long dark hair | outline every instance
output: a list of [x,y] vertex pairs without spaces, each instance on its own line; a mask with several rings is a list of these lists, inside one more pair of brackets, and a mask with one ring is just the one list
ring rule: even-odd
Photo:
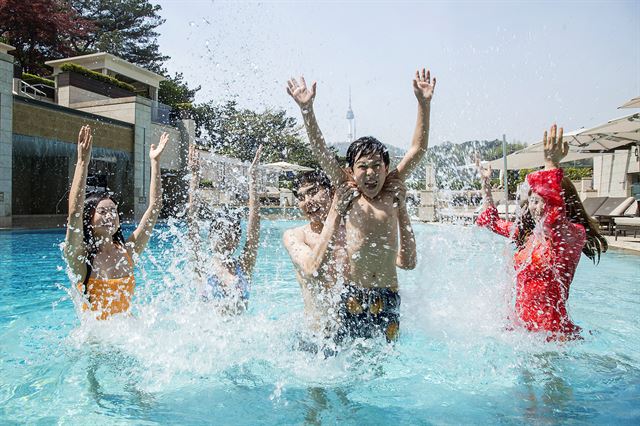
[[[87,268],[87,278],[91,273],[92,263],[98,251],[97,242],[93,232],[92,222],[97,206],[102,200],[109,199],[115,203],[117,208],[118,203],[113,194],[105,191],[87,193],[83,208],[83,238],[87,252],[86,262]],[[114,243],[124,247],[125,241],[120,225],[112,237]],[[119,210],[117,215],[120,215]]]
[[[596,264],[599,263],[601,254],[606,252],[608,248],[608,244],[606,240],[599,232],[598,224],[587,213],[581,201],[577,190],[571,181],[568,177],[563,177],[561,182],[563,199],[565,204],[565,214],[568,220],[573,223],[582,225],[585,229],[586,235],[586,242],[581,251]],[[516,222],[518,230],[515,240],[518,249],[523,247],[528,237],[535,227],[535,222],[531,216],[527,204],[522,207],[522,211]]]
[[566,215],[570,222],[580,224],[585,228],[587,240],[582,250],[583,253],[592,260],[595,264],[599,263],[601,253],[607,252],[608,244],[606,240],[599,232],[599,227],[595,220],[588,215],[581,201],[577,190],[569,178],[563,177],[561,184],[562,188],[564,201],[566,206]]

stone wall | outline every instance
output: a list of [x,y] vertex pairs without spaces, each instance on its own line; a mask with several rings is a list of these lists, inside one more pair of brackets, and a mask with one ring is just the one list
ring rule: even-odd
[[0,53],[0,228],[11,226],[12,206],[11,202],[12,198],[12,136],[13,102],[12,88],[13,82],[13,57],[5,53]]
[[77,103],[70,105],[73,109],[98,115],[133,124],[135,123],[135,117],[136,97],[129,97],[127,98],[123,98],[102,100]]
[[58,215],[67,213],[68,192],[75,168],[77,136],[81,126],[88,124],[92,127],[94,136],[92,158],[89,168],[89,176],[102,176],[109,188],[118,193],[122,210],[126,216],[131,217],[133,208],[132,173],[134,129],[131,124],[19,96],[13,98],[12,173],[12,215]]
[[16,96],[14,104],[13,133],[72,143],[77,143],[78,130],[84,125],[88,124],[92,127],[94,136],[93,143],[95,147],[101,147],[128,152],[133,152],[133,130],[131,124],[103,118],[92,114],[84,113],[71,109]]
[[630,149],[624,150],[617,150],[613,153],[600,156],[593,159],[593,184],[599,196],[620,197],[626,197],[630,196],[630,178],[629,174],[637,172],[637,162],[631,160],[633,156]]

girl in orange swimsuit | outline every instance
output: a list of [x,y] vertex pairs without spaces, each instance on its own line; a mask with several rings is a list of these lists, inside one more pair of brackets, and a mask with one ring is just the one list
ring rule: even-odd
[[69,195],[69,214],[64,249],[64,256],[77,287],[84,298],[82,309],[94,311],[97,319],[105,320],[114,314],[129,312],[135,285],[133,255],[139,255],[146,247],[162,205],[162,192],[160,172],[160,157],[168,141],[168,133],[163,133],[157,146],[152,144],[149,154],[151,165],[150,200],[149,205],[138,226],[129,238],[125,241],[120,225],[120,219],[117,204],[110,192],[95,192],[86,196],[86,183],[93,139],[90,126],[83,126],[79,133],[77,146],[78,158]]
[[517,272],[516,311],[519,319],[527,330],[550,332],[549,338],[578,338],[580,329],[569,318],[566,307],[570,286],[582,252],[595,261],[607,248],[606,240],[599,234],[597,227],[586,213],[573,184],[563,176],[563,171],[558,167],[560,160],[568,153],[568,144],[562,141],[562,127],[556,139],[556,125],[551,128],[549,139],[545,131],[544,142],[545,169],[528,175],[529,194],[528,207],[516,223],[501,220],[493,203],[489,182],[491,170],[479,168],[488,206],[477,219],[477,225],[490,228],[493,232],[515,239],[517,248],[514,258],[514,266]]

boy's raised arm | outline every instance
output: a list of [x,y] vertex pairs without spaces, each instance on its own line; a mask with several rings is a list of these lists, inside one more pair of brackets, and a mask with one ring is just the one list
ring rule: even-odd
[[346,180],[346,176],[332,152],[327,148],[326,143],[318,125],[313,108],[313,103],[316,93],[317,82],[313,82],[311,87],[307,87],[304,77],[300,77],[300,83],[294,77],[288,81],[287,92],[296,102],[300,107],[313,154],[316,156],[322,168],[328,175],[333,185],[338,185]]
[[397,168],[399,176],[404,181],[418,165],[426,153],[428,145],[429,130],[430,122],[430,105],[433,95],[436,83],[435,77],[431,79],[430,71],[423,68],[421,72],[416,70],[416,76],[413,82],[414,93],[418,102],[418,109],[416,126],[413,137],[411,146],[400,163]]

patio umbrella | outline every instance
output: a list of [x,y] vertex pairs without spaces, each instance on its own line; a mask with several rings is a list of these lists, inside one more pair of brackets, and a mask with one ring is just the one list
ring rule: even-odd
[[[581,151],[598,152],[605,152],[615,150],[634,143],[640,143],[640,112],[626,116],[611,120],[601,125],[581,131],[579,135],[583,140],[578,145]],[[590,142],[587,138],[591,138]]]
[[[507,170],[516,170],[528,168],[535,168],[544,166],[543,145],[542,141],[531,145],[519,151],[513,153],[507,156]],[[590,158],[602,154],[590,152],[580,152],[578,147],[570,143],[569,152],[567,156],[561,161],[563,163]],[[500,170],[504,169],[503,157],[487,163],[493,168]]]
[[277,162],[265,164],[264,163],[263,167],[272,169],[276,171],[283,172],[287,172],[291,171],[295,172],[306,171],[311,171],[315,169],[307,167],[282,161],[281,162]]
[[640,108],[640,97],[635,97],[618,108],[620,109],[625,108]]

